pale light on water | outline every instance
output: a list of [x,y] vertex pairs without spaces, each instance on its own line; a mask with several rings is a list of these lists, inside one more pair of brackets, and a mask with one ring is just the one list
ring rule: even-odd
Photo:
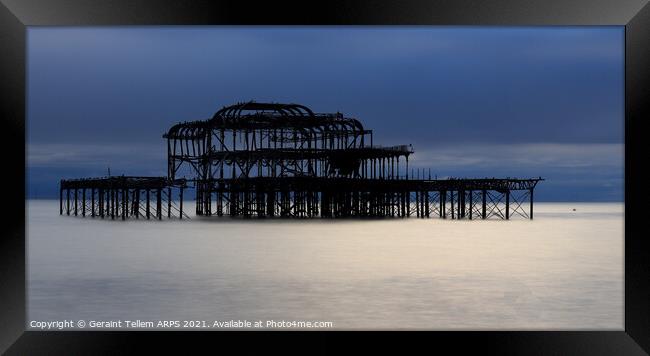
[[623,329],[623,203],[535,203],[535,220],[487,221],[457,221],[434,219],[342,220],[235,220],[223,218],[151,221],[115,221],[58,215],[58,201],[28,201],[27,220],[28,256],[28,320],[84,319],[89,320],[310,320],[331,321],[336,329]]

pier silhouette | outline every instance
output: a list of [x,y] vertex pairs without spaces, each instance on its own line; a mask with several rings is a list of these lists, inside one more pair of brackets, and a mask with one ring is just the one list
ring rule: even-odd
[[373,143],[373,131],[365,128],[358,119],[346,117],[340,113],[315,113],[306,106],[295,104],[245,102],[221,108],[210,119],[177,123],[162,136],[167,142],[167,177],[112,176],[95,178],[65,179],[60,181],[60,214],[117,219],[188,218],[183,209],[184,190],[194,188],[196,197],[195,210],[198,216],[329,218],[360,217],[405,217],[456,219],[509,219],[514,216],[533,219],[534,188],[542,178],[461,178],[431,179],[431,170],[409,171],[409,158],[414,152],[411,145],[381,146]]

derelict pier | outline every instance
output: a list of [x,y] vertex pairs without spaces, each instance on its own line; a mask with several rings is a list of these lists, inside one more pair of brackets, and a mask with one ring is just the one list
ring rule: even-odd
[[183,210],[183,191],[193,187],[196,196],[195,213],[200,216],[330,218],[357,217],[402,217],[466,219],[510,218],[515,216],[533,219],[533,190],[541,178],[430,179],[419,170],[415,177],[409,166],[409,156],[415,152],[407,145],[385,147],[374,144],[372,130],[365,129],[359,120],[345,117],[340,113],[315,113],[303,105],[247,102],[223,108],[207,120],[184,122],[173,126],[162,136],[167,140],[168,177],[112,177],[62,180],[60,184],[60,213],[114,219],[138,218],[187,217]]

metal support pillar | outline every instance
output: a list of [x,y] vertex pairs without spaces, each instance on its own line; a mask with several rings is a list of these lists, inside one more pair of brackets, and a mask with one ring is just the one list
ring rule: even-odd
[[134,213],[136,217],[136,219],[139,219],[140,213],[140,190],[139,188],[134,190]]
[[124,189],[123,187],[122,192],[121,202],[122,208],[122,220],[125,220],[127,215],[128,205],[128,198],[127,189]]
[[149,219],[150,219],[150,189],[146,189],[146,218]]
[[531,188],[530,191],[530,208],[529,217],[532,221],[533,217],[533,188]]
[[99,214],[101,218],[104,218],[104,190],[100,188],[98,192],[98,200],[99,210]]
[[453,219],[455,218],[454,203],[454,190],[452,190],[450,191],[451,195],[451,218]]
[[429,198],[429,192],[427,191],[424,192],[425,196],[425,215],[428,219],[430,215]]
[[459,199],[460,217],[461,218],[465,218],[466,212],[465,213],[466,208],[465,199],[465,191],[463,190],[459,190],[458,195]]
[[110,195],[111,215],[111,219],[114,219],[115,217],[116,212],[115,210],[116,200],[116,196],[115,189],[110,189]]
[[508,220],[510,216],[510,190],[506,190],[506,220]]
[[447,212],[446,208],[447,202],[447,191],[444,191],[442,195],[442,215],[443,219],[446,219],[447,217]]
[[63,213],[63,189],[61,184],[60,189],[60,215],[64,214]]
[[159,220],[163,219],[162,218],[162,190],[163,189],[159,188],[157,190],[156,214]]
[[179,218],[182,219],[183,217],[183,194],[184,188],[182,187],[180,188],[179,205]]
[[172,192],[171,187],[168,187],[167,194],[168,192],[168,202],[167,206],[168,210],[168,218],[171,218],[171,214],[172,200]]
[[487,193],[485,189],[483,190],[482,191],[482,219],[486,219],[486,193]]

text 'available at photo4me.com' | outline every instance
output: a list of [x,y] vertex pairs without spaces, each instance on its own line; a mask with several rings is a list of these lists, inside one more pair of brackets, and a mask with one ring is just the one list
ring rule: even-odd
[[329,321],[279,320],[72,320],[31,320],[28,325],[29,330],[107,330],[160,329],[267,329],[307,329],[330,328],[334,327],[333,322]]

